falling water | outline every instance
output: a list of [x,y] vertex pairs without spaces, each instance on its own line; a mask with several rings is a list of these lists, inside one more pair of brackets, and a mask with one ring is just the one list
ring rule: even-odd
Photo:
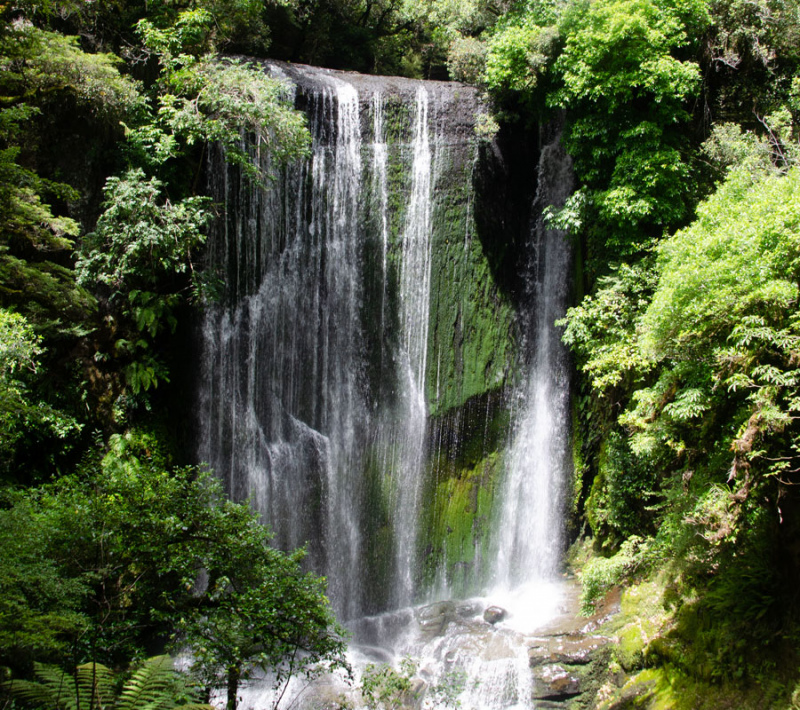
[[[277,545],[288,548],[309,544],[310,567],[328,576],[329,594],[341,619],[352,619],[367,609],[402,606],[415,600],[418,519],[427,434],[426,380],[437,152],[452,150],[437,137],[436,124],[448,107],[462,102],[460,113],[471,116],[475,103],[473,91],[461,88],[459,95],[447,86],[395,79],[388,98],[382,81],[282,64],[276,68],[297,82],[298,101],[305,107],[312,135],[311,158],[280,168],[268,190],[248,183],[217,154],[210,160],[211,194],[228,207],[210,242],[210,269],[227,282],[225,298],[209,307],[203,324],[198,456],[225,479],[235,499],[251,498],[275,533]],[[392,127],[386,126],[384,110],[390,97],[395,108]],[[375,525],[388,528],[380,549],[374,543]],[[459,138],[459,150],[474,151],[470,143]],[[448,178],[470,180],[468,174]],[[384,589],[374,590],[379,578]]]
[[571,163],[557,137],[542,149],[539,167],[539,184],[536,200],[538,216],[533,231],[531,262],[526,278],[527,289],[532,305],[526,336],[531,356],[526,379],[521,393],[522,409],[513,432],[508,470],[502,500],[494,581],[499,588],[509,590],[528,583],[552,580],[557,572],[563,547],[563,509],[564,487],[567,479],[569,422],[568,413],[568,365],[566,351],[554,322],[564,316],[567,304],[570,251],[564,232],[547,227],[541,215],[542,209],[549,205],[561,207],[573,189]]
[[[327,576],[333,608],[353,629],[353,657],[367,662],[410,656],[421,659],[420,674],[432,688],[457,669],[469,679],[460,697],[463,708],[529,708],[532,689],[525,635],[552,612],[553,599],[526,599],[517,607],[512,595],[555,576],[563,543],[561,520],[567,464],[567,361],[553,322],[565,312],[570,254],[563,236],[536,218],[531,237],[522,328],[526,352],[502,491],[498,492],[493,569],[485,569],[495,586],[486,598],[411,608],[426,600],[419,583],[424,481],[439,444],[429,439],[430,409],[444,394],[443,377],[463,377],[457,357],[450,375],[442,373],[442,341],[477,348],[461,318],[466,296],[445,325],[450,335],[432,331],[432,294],[434,249],[442,247],[442,221],[472,209],[472,170],[477,163],[471,122],[477,102],[471,89],[405,80],[373,78],[278,64],[270,69],[293,80],[313,137],[310,158],[283,167],[262,165],[277,175],[269,190],[250,184],[216,152],[209,162],[210,194],[227,208],[209,241],[209,270],[225,280],[225,296],[208,306],[202,328],[203,366],[200,385],[198,455],[223,478],[232,497],[251,500],[274,531],[276,543],[287,550],[308,543],[310,568]],[[569,163],[556,137],[541,149],[535,214],[548,204],[560,206],[573,186]],[[470,214],[443,267],[456,281],[477,248]],[[514,619],[492,628],[480,616],[487,603],[506,603]],[[501,397],[506,364],[493,352],[484,365]],[[498,297],[486,281],[462,284],[490,300]],[[457,136],[451,124],[461,118]]]
[[380,92],[376,92],[373,97],[372,105],[373,121],[373,163],[372,167],[373,181],[373,190],[377,197],[377,206],[379,217],[379,222],[381,249],[382,280],[384,285],[382,292],[382,313],[381,326],[383,327],[385,323],[383,316],[385,312],[385,286],[387,279],[387,262],[389,246],[388,184],[388,150],[386,140],[384,122],[384,97]]
[[430,295],[431,219],[432,160],[428,120],[429,105],[427,91],[422,87],[417,90],[413,137],[413,156],[411,193],[401,245],[400,292],[400,339],[399,366],[403,396],[399,435],[396,439],[396,500],[394,520],[397,539],[396,566],[398,574],[398,605],[403,606],[412,602],[415,547],[417,535],[417,519],[426,430],[427,405],[425,398],[425,384]]
[[358,228],[361,190],[361,137],[358,94],[351,84],[331,78],[311,100],[313,145],[311,160],[287,167],[271,191],[241,184],[236,174],[216,162],[211,169],[213,194],[229,204],[224,229],[213,237],[212,265],[228,279],[229,299],[208,309],[203,328],[204,369],[201,408],[200,457],[227,479],[230,492],[237,498],[251,497],[284,548],[298,547],[311,540],[311,564],[318,570],[336,570],[329,578],[329,591],[342,615],[356,614],[360,606],[361,550],[360,469],[368,418],[363,373],[364,338],[360,321],[362,303],[361,236]]

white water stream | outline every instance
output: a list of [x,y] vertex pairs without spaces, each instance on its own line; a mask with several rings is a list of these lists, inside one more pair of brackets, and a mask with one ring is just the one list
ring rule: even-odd
[[[276,533],[276,543],[289,549],[310,541],[310,566],[328,577],[331,602],[353,632],[351,659],[358,670],[370,661],[397,664],[402,657],[414,658],[425,707],[443,707],[457,698],[462,709],[490,710],[533,708],[527,649],[530,635],[557,612],[560,602],[558,566],[563,545],[562,510],[567,472],[568,390],[566,357],[553,323],[566,307],[569,251],[562,235],[534,221],[525,278],[530,318],[523,316],[526,356],[507,457],[509,462],[496,520],[489,590],[478,598],[421,605],[417,571],[424,471],[429,453],[427,392],[432,250],[440,154],[450,139],[437,128],[444,120],[435,86],[411,81],[415,93],[405,92],[411,120],[394,162],[406,160],[408,179],[400,199],[390,184],[391,154],[382,89],[364,94],[342,75],[314,69],[306,71],[315,87],[303,90],[313,138],[311,159],[284,168],[270,191],[247,186],[220,162],[212,165],[212,193],[227,204],[227,216],[212,245],[212,266],[227,274],[229,297],[208,309],[202,330],[204,365],[200,399],[199,458],[213,466],[235,498],[250,497]],[[371,605],[369,551],[376,549],[367,512],[364,472],[369,455],[378,461],[382,477],[387,542],[382,554],[392,557],[381,615],[364,616]],[[556,138],[541,150],[536,208],[562,203],[571,188],[570,167]],[[358,705],[358,695],[340,682],[330,678],[309,689],[296,682],[280,707],[333,708],[343,696]],[[376,352],[391,387],[385,403],[369,388],[367,354]],[[273,698],[267,681],[243,689],[243,708],[269,708]],[[377,298],[381,334],[365,332],[363,323],[370,298]],[[365,293],[366,254],[376,252],[371,268],[379,270],[380,289]],[[483,611],[492,604],[505,608],[508,617],[495,626],[483,621]],[[370,205],[363,204],[366,185],[371,193]],[[396,333],[386,340],[394,316]]]

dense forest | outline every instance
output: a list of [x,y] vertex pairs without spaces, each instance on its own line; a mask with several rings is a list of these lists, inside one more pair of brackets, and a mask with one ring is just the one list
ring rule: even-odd
[[[266,57],[363,72],[461,81],[481,88],[492,110],[479,127],[485,135],[519,135],[558,113],[566,116],[565,146],[572,158],[578,187],[563,208],[549,210],[547,220],[568,233],[576,253],[573,306],[560,324],[574,357],[572,521],[586,612],[613,586],[648,580],[663,597],[659,623],[626,669],[660,669],[658,681],[680,685],[687,707],[743,706],[800,708],[800,497],[800,323],[797,306],[800,284],[800,3],[789,0],[209,0],[180,2],[36,0],[3,4],[0,43],[0,668],[2,706],[71,707],[107,703],[127,708],[136,682],[161,707],[207,702],[206,689],[224,677],[233,708],[239,683],[253,665],[277,669],[279,678],[345,664],[343,636],[325,598],[324,581],[303,569],[303,551],[280,553],[247,505],[228,502],[212,475],[188,464],[183,357],[193,314],[220,288],[216,276],[203,270],[206,229],[219,210],[205,194],[204,163],[209,145],[220,144],[251,180],[269,183],[238,140],[243,131],[279,161],[303,156],[310,134],[280,85],[243,57]],[[142,661],[164,650],[191,649],[195,675],[179,674],[162,660]]]

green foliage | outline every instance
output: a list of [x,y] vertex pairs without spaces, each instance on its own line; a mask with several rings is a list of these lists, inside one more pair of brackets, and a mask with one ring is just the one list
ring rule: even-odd
[[680,446],[679,428],[685,424],[695,429],[697,422],[723,407],[738,404],[729,424],[737,434],[730,443],[736,453],[732,477],[755,456],[766,440],[774,437],[780,449],[787,445],[782,435],[790,426],[797,403],[794,355],[797,341],[796,318],[798,253],[797,232],[800,221],[800,203],[797,196],[799,171],[793,167],[785,177],[767,175],[760,178],[743,169],[732,172],[718,192],[698,209],[698,221],[663,244],[659,251],[660,282],[643,320],[642,351],[662,366],[658,383],[637,395],[637,405],[624,421],[635,428],[641,447],[648,439]]
[[[209,12],[199,9],[182,12],[173,25],[162,29],[146,19],[140,20],[136,27],[147,51],[158,57],[161,73],[157,97],[157,113],[154,121],[130,131],[129,137],[137,153],[156,164],[176,155],[180,141],[185,145],[217,143],[226,149],[229,160],[239,165],[252,177],[266,178],[261,172],[259,157],[264,150],[278,163],[303,154],[307,150],[309,139],[303,115],[292,108],[290,92],[284,84],[269,77],[255,65],[233,59],[223,61],[208,54],[213,18]],[[252,146],[242,147],[242,134],[251,137]]]
[[48,259],[57,258],[73,246],[72,238],[78,235],[79,226],[73,219],[55,215],[43,196],[48,194],[60,200],[75,199],[76,193],[68,185],[44,179],[20,164],[21,144],[27,140],[25,126],[40,113],[38,108],[25,104],[0,109],[0,304],[14,306],[30,318],[44,331],[63,333],[67,328],[66,321],[85,317],[91,306],[91,298],[74,285],[74,279],[69,271]]
[[412,677],[416,671],[416,666],[410,658],[405,658],[401,661],[399,671],[387,664],[376,665],[368,664],[363,672],[360,689],[363,697],[375,710],[398,710],[406,705],[408,701],[412,699]]
[[[728,172],[715,193],[698,207],[695,222],[657,245],[655,264],[650,259],[619,268],[598,282],[597,292],[567,314],[565,339],[578,354],[578,365],[588,377],[594,399],[582,412],[602,416],[581,423],[587,432],[600,426],[602,433],[591,492],[586,501],[586,515],[599,539],[611,547],[629,535],[650,535],[653,553],[668,571],[681,595],[693,601],[677,606],[675,631],[658,651],[661,657],[709,680],[766,673],[766,660],[747,657],[753,643],[778,654],[792,627],[791,582],[799,561],[794,555],[774,556],[796,532],[790,487],[797,483],[798,455],[797,286],[800,209],[793,128],[787,112],[777,112],[763,120],[764,136],[756,136],[731,125],[719,126],[706,146],[707,155]],[[628,556],[621,553],[586,570],[586,602],[600,590],[626,579]]]
[[705,0],[610,0],[606,2],[529,3],[504,16],[489,37],[485,81],[496,97],[509,102],[514,95],[525,104],[542,109],[536,93],[545,92],[548,106],[568,109],[565,143],[580,183],[580,200],[573,200],[563,217],[587,236],[590,273],[603,273],[606,262],[638,255],[662,230],[684,224],[694,200],[690,182],[695,173],[687,143],[691,103],[701,88],[701,71],[698,60],[698,40],[711,21]]
[[605,546],[613,546],[630,535],[637,533],[653,533],[653,511],[658,509],[658,501],[662,484],[658,476],[659,467],[665,463],[657,458],[644,458],[633,451],[629,440],[615,426],[606,434],[597,465],[597,472],[593,480],[590,493],[586,501],[586,517],[594,534],[603,541]]
[[594,557],[585,565],[581,572],[581,613],[589,617],[594,611],[595,603],[611,588],[631,580],[635,575],[642,572],[652,557],[652,542],[634,535],[625,540],[617,553],[610,557]]
[[[227,149],[229,159],[245,168],[248,173],[262,177],[258,160],[263,150],[277,163],[303,154],[307,150],[309,139],[303,115],[293,110],[289,103],[290,93],[284,84],[269,78],[252,65],[231,60],[224,63],[205,60],[181,69],[168,78],[168,92],[160,96],[159,120],[175,134],[190,145],[199,139],[208,143],[219,143]],[[252,137],[255,156],[240,147],[242,131]]]
[[31,100],[40,101],[45,97],[60,93],[70,95],[96,112],[118,117],[142,109],[143,103],[137,85],[118,71],[119,58],[108,53],[92,54],[83,51],[79,46],[78,37],[70,37],[40,29],[23,21],[13,25],[0,35],[0,68],[5,101],[26,102]]
[[105,708],[112,710],[172,710],[179,707],[188,710],[211,710],[211,706],[198,703],[199,690],[188,685],[186,679],[175,672],[170,656],[159,656],[148,659],[132,672],[119,690],[117,675],[110,668],[98,663],[88,663],[77,666],[74,673],[68,673],[57,667],[36,664],[35,674],[39,681],[14,680],[6,684],[6,689],[15,697],[35,708],[45,708],[49,710],[91,710]]
[[708,78],[710,98],[714,101],[715,121],[735,121],[753,128],[753,112],[764,114],[770,113],[782,104],[791,79],[800,66],[799,44],[800,28],[797,19],[798,4],[795,0],[776,2],[765,0],[754,2],[742,2],[738,0],[721,0],[711,4],[714,22],[707,40],[706,54],[710,64]]
[[[246,504],[226,502],[217,480],[192,468],[168,469],[154,438],[146,435],[115,436],[102,460],[87,463],[82,475],[63,477],[53,484],[14,495],[11,508],[0,511],[0,530],[19,542],[2,548],[1,564],[17,571],[3,580],[2,601],[15,616],[0,615],[0,636],[16,640],[3,648],[0,663],[21,669],[20,651],[29,659],[45,650],[56,658],[70,647],[74,657],[117,661],[131,659],[153,636],[172,634],[175,644],[190,650],[207,683],[216,683],[216,670],[238,668],[238,677],[245,677],[250,663],[275,670],[282,683],[292,674],[316,674],[326,663],[342,666],[344,645],[324,594],[324,581],[300,569],[303,552],[285,554],[269,546],[269,534]],[[18,619],[35,623],[21,635]],[[44,622],[56,620],[51,629]],[[30,593],[40,584],[43,591]]]
[[537,86],[543,73],[547,71],[558,46],[559,36],[555,26],[541,26],[537,18],[525,17],[521,24],[507,23],[492,35],[488,42],[488,55],[485,72],[485,80],[488,87],[496,92],[514,91],[519,92],[529,92]]
[[469,37],[456,39],[451,43],[448,53],[447,64],[449,76],[455,80],[476,85],[481,83],[486,69],[486,63],[487,49],[485,44],[479,40]]
[[592,387],[597,393],[612,395],[614,388],[623,383],[628,385],[640,379],[653,366],[640,351],[636,324],[648,304],[657,278],[650,260],[642,260],[633,265],[621,264],[612,269],[612,273],[600,279],[595,294],[585,297],[580,305],[569,309],[567,317],[557,324],[566,326],[562,340],[578,354],[580,368],[590,379]]
[[76,420],[44,402],[34,400],[28,385],[40,366],[40,357],[44,351],[41,345],[41,338],[34,333],[33,329],[23,316],[0,308],[0,473],[7,475],[14,460],[14,454],[20,439],[51,437],[63,441],[75,436],[80,430],[81,426]]
[[[175,310],[182,299],[175,277],[192,269],[192,255],[205,241],[203,229],[210,216],[207,198],[189,197],[175,204],[162,197],[164,184],[155,178],[146,180],[142,170],[131,170],[123,178],[109,177],[105,190],[105,210],[98,221],[96,230],[85,238],[76,266],[79,282],[86,287],[103,288],[107,294],[109,307],[118,321],[111,354],[121,361],[129,385],[134,393],[148,389],[167,377],[165,368],[154,353],[154,342],[164,329],[174,330],[176,325]],[[183,290],[190,285],[184,281]]]
[[81,601],[86,591],[83,580],[64,577],[57,560],[47,554],[47,536],[52,532],[48,527],[45,513],[32,510],[26,503],[12,499],[13,507],[0,510],[0,667],[7,666],[23,671],[28,670],[35,659],[48,660],[59,660],[69,653],[72,640],[84,631],[88,622],[81,610]]
[[142,170],[131,170],[123,178],[112,177],[106,182],[104,210],[93,233],[86,237],[77,266],[80,281],[88,285],[103,284],[111,289],[111,299],[127,297],[131,302],[131,314],[140,330],[155,333],[155,316],[135,307],[141,300],[141,290],[153,290],[169,276],[190,270],[192,254],[205,240],[201,230],[209,219],[207,198],[191,197],[174,204],[163,197],[164,183],[154,178],[146,180]]
[[575,4],[566,11],[559,25],[566,44],[555,65],[563,85],[549,97],[550,104],[568,109],[571,115],[566,142],[581,182],[586,186],[595,249],[611,248],[618,257],[636,253],[645,243],[643,230],[678,225],[686,217],[691,199],[690,184],[691,169],[684,149],[689,100],[697,93],[701,79],[697,62],[679,56],[708,25],[707,5],[702,1],[683,3],[622,0],[613,2]]

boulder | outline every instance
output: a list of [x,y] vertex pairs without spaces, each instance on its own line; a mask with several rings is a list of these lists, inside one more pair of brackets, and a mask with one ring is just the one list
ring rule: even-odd
[[585,665],[591,663],[595,652],[608,644],[612,640],[606,637],[576,634],[567,634],[562,636],[555,636],[536,639],[535,643],[528,649],[529,661],[532,668],[550,663],[556,663],[570,665]]
[[505,619],[507,612],[506,610],[498,606],[489,606],[484,612],[483,617],[486,622],[493,625]]
[[582,690],[580,678],[572,672],[557,664],[551,664],[538,667],[534,669],[534,691],[532,696],[534,700],[564,701],[580,694]]

